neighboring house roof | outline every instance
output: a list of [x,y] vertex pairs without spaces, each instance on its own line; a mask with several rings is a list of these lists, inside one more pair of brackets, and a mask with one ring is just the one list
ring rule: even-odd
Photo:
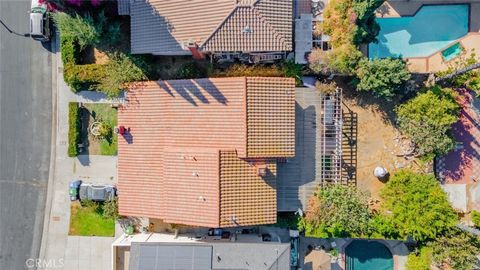
[[[128,103],[119,110],[118,123],[131,131],[123,138],[119,138],[118,156],[119,198],[119,210],[121,215],[142,216],[162,219],[168,223],[177,223],[209,227],[264,224],[274,223],[276,219],[276,157],[293,157],[295,150],[295,105],[294,80],[289,78],[261,78],[240,77],[205,79],[147,82],[137,88],[131,89],[127,94]],[[260,176],[257,170],[267,168],[267,175]]]
[[167,269],[176,270],[199,269],[204,270],[213,269],[211,270],[220,269],[226,270],[231,269],[280,270],[290,270],[290,245],[270,242],[258,243],[206,243],[192,244],[170,243],[150,243],[132,242],[130,250],[129,270],[159,270]]
[[187,43],[196,43],[202,51],[215,52],[224,51],[263,52],[292,51],[292,37],[293,5],[291,0],[220,0],[216,1],[206,0],[178,0],[174,1],[166,0],[136,0],[130,5],[131,27],[131,44],[132,52],[137,54],[146,53],[165,55],[173,55],[190,54]]

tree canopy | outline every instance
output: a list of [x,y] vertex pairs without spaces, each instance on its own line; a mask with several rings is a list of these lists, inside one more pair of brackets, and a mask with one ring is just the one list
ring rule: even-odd
[[390,58],[370,60],[366,58],[360,61],[356,71],[357,78],[355,82],[358,91],[372,91],[379,96],[387,98],[392,98],[404,84],[408,80],[410,79],[410,74],[406,67],[406,63],[401,59],[396,59]]
[[355,0],[353,8],[357,16],[356,22],[357,28],[353,39],[355,44],[360,44],[365,43],[376,42],[376,37],[380,31],[380,27],[376,21],[375,10],[381,6],[386,0]]
[[447,230],[455,226],[458,218],[448,201],[446,193],[442,190],[438,182],[433,175],[423,174],[417,174],[407,170],[401,170],[391,177],[381,192],[383,214],[385,218],[401,238],[411,237],[418,241],[424,241],[429,239],[433,239]]
[[440,268],[446,264],[453,269],[475,269],[476,263],[478,261],[477,256],[480,252],[480,244],[478,238],[474,236],[456,229],[443,236],[442,236],[427,244],[432,250],[433,261],[436,266]]
[[62,36],[67,37],[76,41],[80,48],[80,50],[84,49],[86,46],[95,44],[99,41],[101,33],[95,23],[93,19],[90,15],[81,16],[77,14],[73,16],[69,14],[61,12],[52,13],[53,19],[60,32]]
[[369,230],[370,212],[368,208],[368,195],[354,187],[350,187],[339,185],[328,185],[319,189],[315,196],[310,199],[307,211],[305,217],[301,223],[307,235],[313,235],[319,237],[350,237],[354,236],[359,237],[367,235]]
[[455,100],[455,92],[450,89],[443,89],[437,86],[430,89],[423,93],[419,94],[414,98],[396,108],[400,130],[409,137],[416,146],[419,155],[426,156],[432,158],[436,155],[441,155],[449,152],[454,146],[454,141],[448,133],[451,129],[451,125],[457,121],[459,117],[459,106]]

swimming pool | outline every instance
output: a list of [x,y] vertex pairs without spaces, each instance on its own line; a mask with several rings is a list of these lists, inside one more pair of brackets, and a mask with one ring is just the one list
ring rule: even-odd
[[369,58],[401,57],[405,58],[414,57],[426,57],[446,47],[451,43],[467,34],[469,29],[469,5],[459,4],[461,5],[432,5],[424,6],[412,17],[388,18],[376,18],[381,28],[380,32],[377,38],[379,43],[369,43]]
[[354,240],[347,246],[345,250],[346,258],[346,270],[369,270],[373,269],[378,270],[393,270],[393,257],[389,249],[385,245],[380,242],[376,241],[364,240]]

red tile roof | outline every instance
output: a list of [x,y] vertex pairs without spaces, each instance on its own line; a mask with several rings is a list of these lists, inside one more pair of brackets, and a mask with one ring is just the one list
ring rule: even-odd
[[[294,80],[287,78],[225,78],[148,82],[128,92],[126,105],[119,110],[119,124],[131,130],[123,138],[119,138],[119,162],[118,166],[119,188],[119,210],[121,215],[143,216],[162,219],[166,222],[212,227],[274,223],[276,219],[276,157],[290,157],[294,155],[294,117],[295,113],[294,92]],[[257,165],[269,168],[266,176],[259,176]]]

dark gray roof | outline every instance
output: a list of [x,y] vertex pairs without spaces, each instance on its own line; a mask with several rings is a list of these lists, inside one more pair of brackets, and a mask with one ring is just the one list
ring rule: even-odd
[[185,243],[135,242],[131,244],[129,270],[216,270],[241,269],[264,270],[290,270],[290,244],[269,242],[259,243]]
[[165,245],[160,243],[132,243],[130,253],[130,261],[129,270],[161,270],[166,269],[173,270],[180,269],[185,270],[190,269],[207,270],[212,269],[212,246],[194,245],[177,245],[173,244],[169,245]]
[[130,15],[130,0],[117,0],[117,5],[118,15]]

